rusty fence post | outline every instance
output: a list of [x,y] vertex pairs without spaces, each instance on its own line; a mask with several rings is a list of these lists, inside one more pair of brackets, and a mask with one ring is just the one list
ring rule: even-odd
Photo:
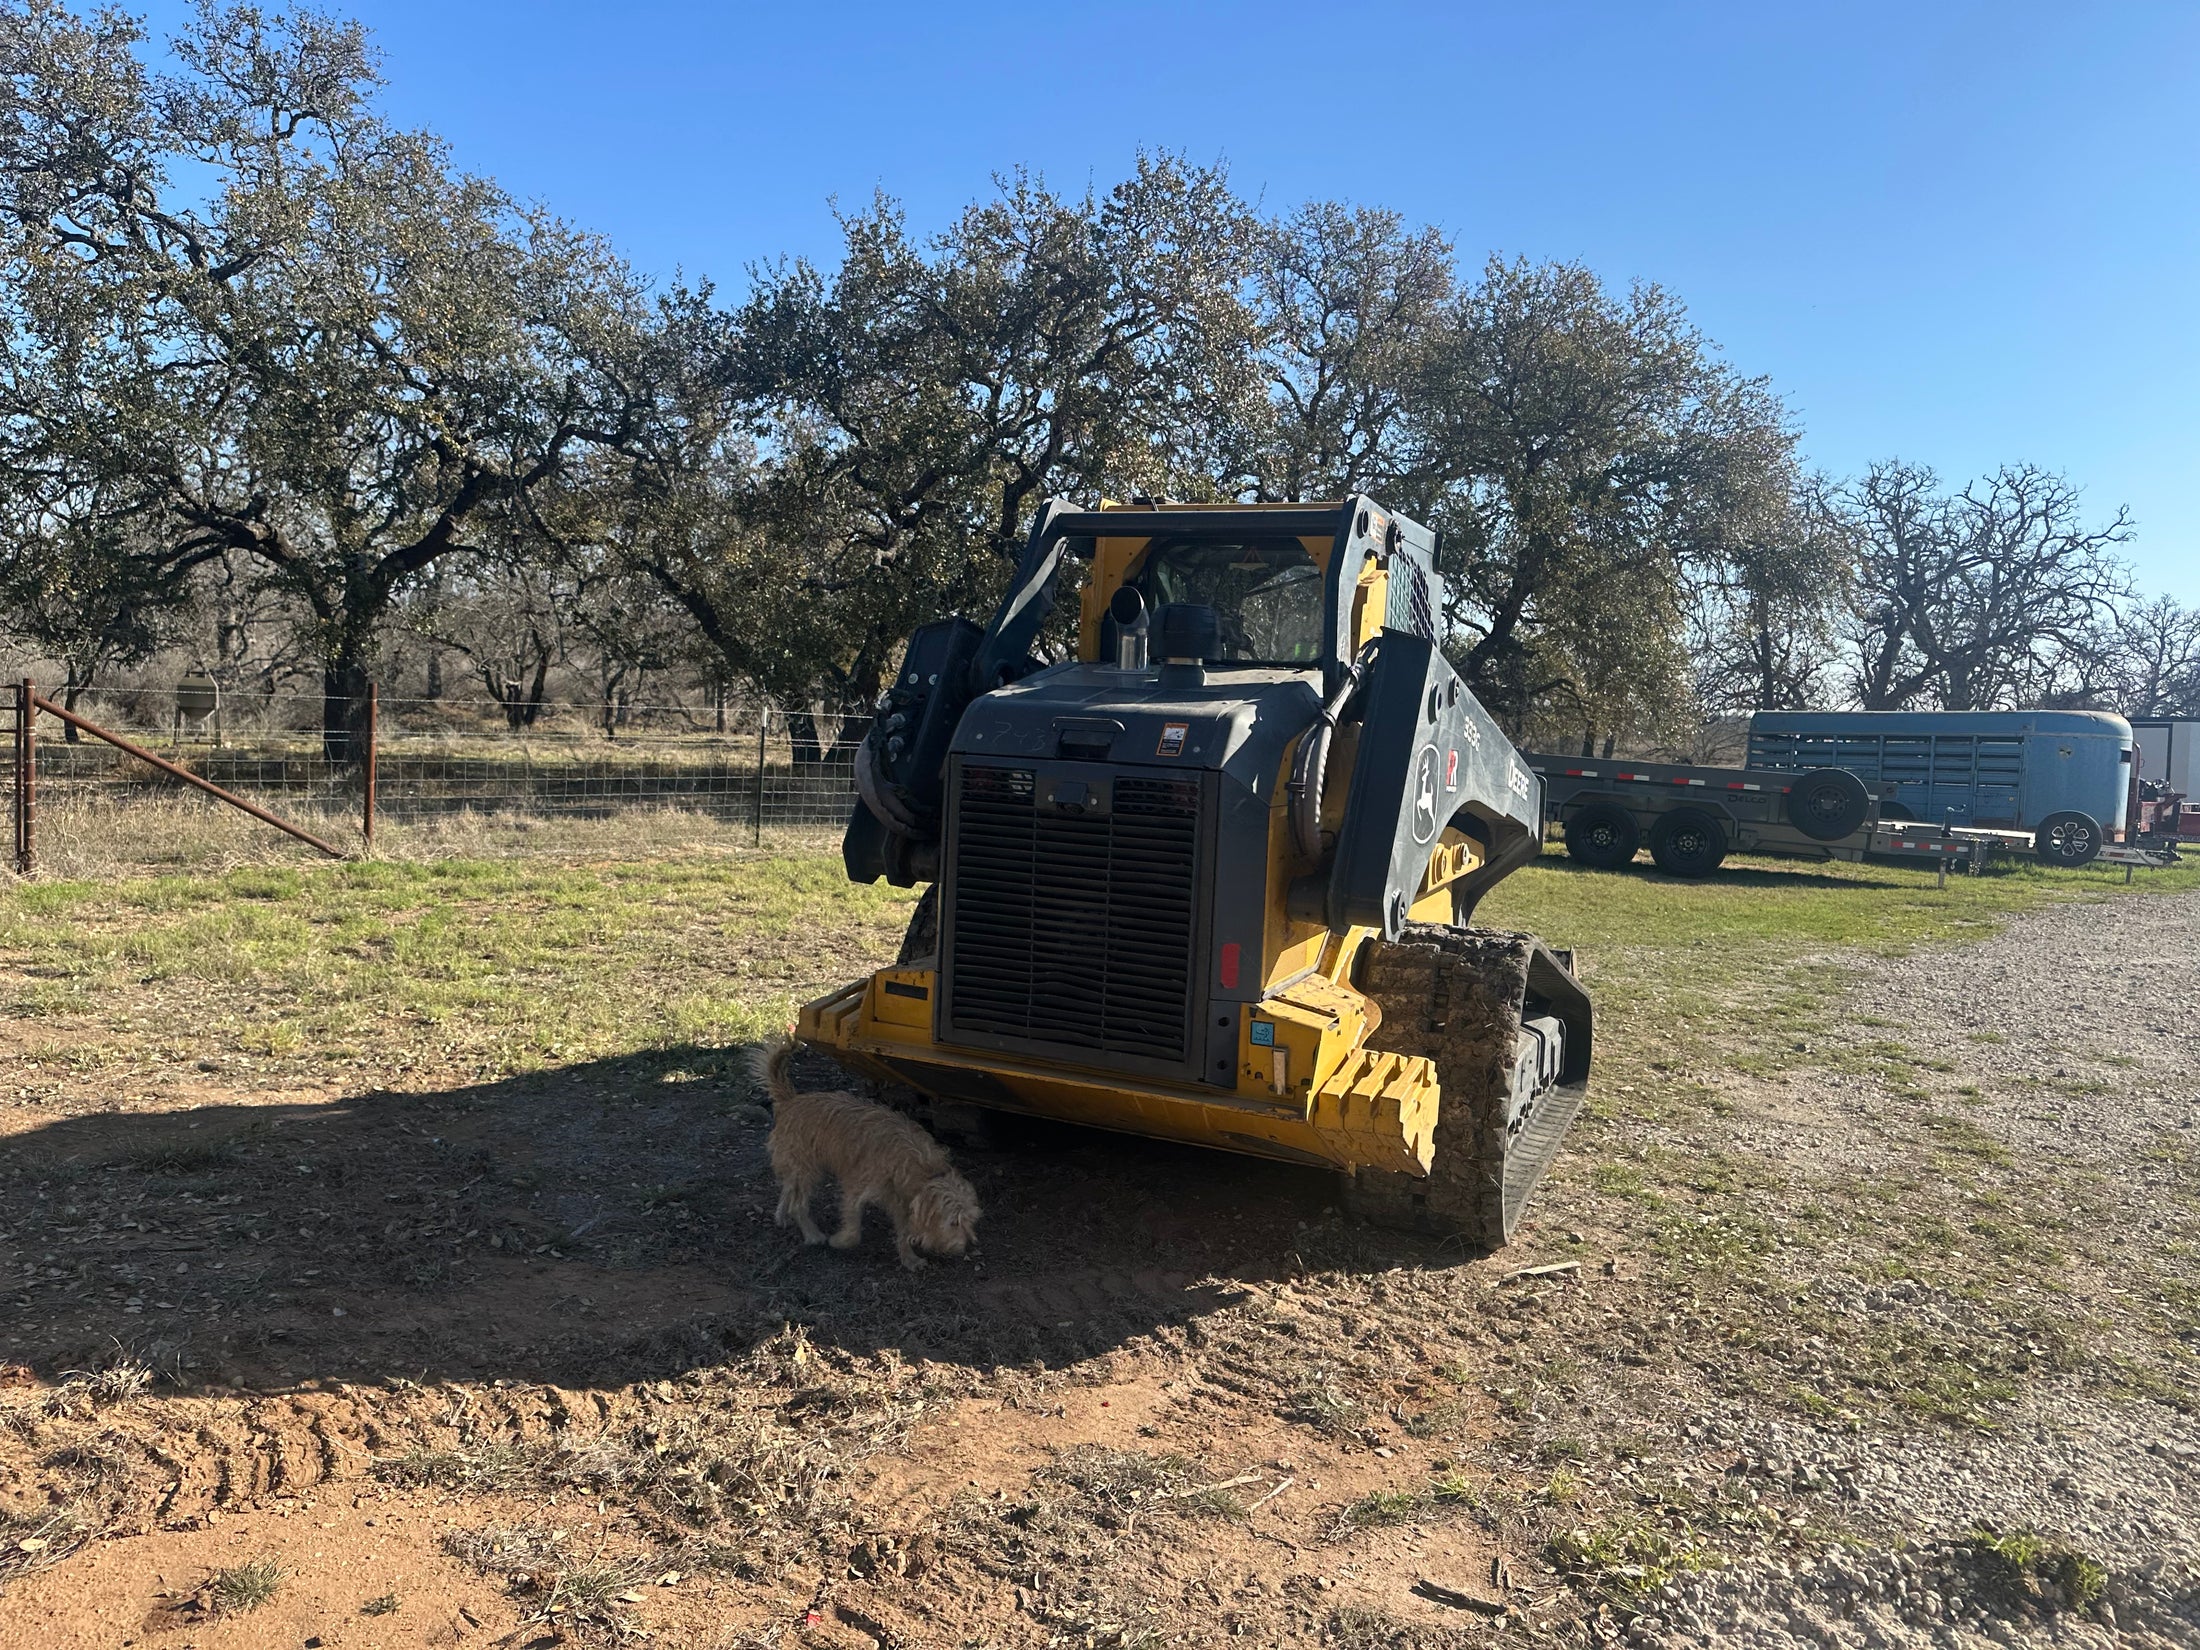
[[367,704],[362,833],[366,847],[371,851],[374,837],[376,803],[378,728],[378,683],[369,683]]
[[36,777],[36,717],[37,700],[33,680],[27,676],[20,683],[18,707],[18,733],[16,866],[19,876],[32,875],[35,865]]

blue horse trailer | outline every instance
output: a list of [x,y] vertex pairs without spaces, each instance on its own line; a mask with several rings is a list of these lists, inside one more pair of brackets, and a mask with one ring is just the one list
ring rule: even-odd
[[2071,865],[2088,863],[2125,829],[2134,751],[2133,731],[2124,719],[2109,713],[2077,711],[1936,711],[1860,712],[1763,711],[1751,718],[1748,766],[1794,770],[1843,768],[1855,773],[1882,802],[1882,818],[2031,832],[2043,861]]

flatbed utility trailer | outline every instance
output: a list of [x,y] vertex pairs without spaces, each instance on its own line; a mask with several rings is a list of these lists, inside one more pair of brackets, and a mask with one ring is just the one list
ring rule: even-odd
[[[1976,826],[1928,825],[1905,821],[1885,821],[1875,827],[1868,852],[1879,855],[1967,858],[1974,872],[1995,853],[2038,858],[2052,867],[2063,863],[2055,853],[2042,850],[2037,832]],[[2137,868],[2161,869],[2180,862],[2181,856],[2175,843],[2157,838],[2141,842],[2112,843],[2101,846],[2087,863],[2116,864],[2130,872]]]
[[1525,752],[1522,757],[1544,782],[1545,826],[1559,825],[1570,857],[1594,868],[1616,868],[1630,864],[1646,842],[1659,869],[1679,877],[1706,877],[1733,851],[1855,861],[1872,850],[1878,803],[1857,776],[1839,768],[1794,772],[1563,756]]
[[1960,867],[1973,876],[1979,873],[1993,853],[2005,845],[1994,839],[2006,835],[2023,836],[2021,851],[2030,852],[2031,840],[2029,833],[2005,833],[1989,830],[1934,826],[1908,820],[1881,820],[1871,827],[1865,853],[1873,857],[1931,861],[1942,874]]

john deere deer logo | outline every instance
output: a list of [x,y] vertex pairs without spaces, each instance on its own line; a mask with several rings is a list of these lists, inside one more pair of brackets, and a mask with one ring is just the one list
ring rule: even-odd
[[1414,841],[1418,844],[1425,844],[1433,840],[1439,827],[1440,817],[1438,798],[1440,780],[1439,769],[1439,753],[1432,743],[1424,746],[1417,760],[1413,794],[1412,827]]

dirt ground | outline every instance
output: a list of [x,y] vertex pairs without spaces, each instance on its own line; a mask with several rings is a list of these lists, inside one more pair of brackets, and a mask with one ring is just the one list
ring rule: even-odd
[[[2124,1320],[2110,1299],[2023,1301],[1981,1324],[1908,1238],[1955,1194],[2001,1200],[2004,1230],[2025,1231],[2033,1184],[2000,1140],[1990,1103],[1943,1127],[1924,1119],[2042,1075],[1983,1036],[1909,1068],[1773,1070],[1713,1047],[1651,1079],[1694,1098],[1649,1111],[1622,1061],[1517,1246],[1486,1258],[1346,1224],[1320,1174],[1027,1123],[957,1150],[987,1209],[975,1259],[905,1276],[879,1229],[855,1255],[804,1249],[772,1225],[763,1113],[728,1050],[636,1054],[460,1087],[227,1089],[219,1072],[150,1090],[125,1068],[5,1087],[0,1130],[0,1645],[170,1650],[648,1642],[685,1647],[1319,1644],[1368,1649],[1690,1631],[1675,1583],[1973,1534],[1971,1512],[1846,1490],[1842,1462],[1912,1461],[2003,1437],[2052,1375],[2172,1442],[2190,1435],[2187,1272],[2193,1200],[2165,1192],[2140,1247],[2163,1263],[2160,1312]],[[1843,1050],[1886,1045],[1869,983],[1778,1026]],[[1994,1291],[2065,1275],[2083,1251],[2042,1238],[1978,1271]],[[1869,1144],[1946,1168],[1874,1201],[1842,1177]],[[1997,1621],[2097,1620],[2074,1586],[2062,1602],[2020,1588]],[[2038,1057],[2105,1083],[2135,1082],[2107,1043]],[[2200,925],[2190,897],[2157,903],[2174,932]],[[2166,1095],[2189,1078],[2188,1049],[2151,1077]],[[1827,1302],[1885,1296],[1846,1329]],[[2115,1361],[2087,1351],[2085,1322],[2119,1338]],[[1793,1291],[1823,1253],[1830,1294]],[[1687,1595],[1715,1641],[1718,1600]],[[2190,1160],[2148,1159],[2174,1183]],[[2151,1129],[2129,1151],[2170,1150]]]
[[[3,1454],[11,1533],[71,1508],[76,1522],[44,1555],[94,1532],[107,1538],[16,1580],[0,1610],[26,1642],[404,1645],[510,1633],[553,1602],[510,1576],[590,1560],[629,1566],[603,1624],[703,1644],[794,1628],[793,1643],[1018,1642],[1032,1627],[1132,1642],[1143,1617],[1193,1609],[1223,1631],[1280,1632],[1291,1617],[1380,1605],[1439,1620],[1448,1608],[1410,1595],[1423,1573],[1490,1597],[1490,1540],[1469,1520],[1412,1513],[1341,1549],[1330,1535],[1352,1502],[1397,1483],[1422,1484],[1487,1432],[1479,1322],[1447,1323],[1510,1266],[1437,1267],[1340,1224],[1323,1178],[1139,1142],[1035,1129],[963,1159],[989,1209],[977,1260],[905,1277],[880,1233],[856,1256],[801,1249],[773,1225],[761,1116],[730,1081],[668,1081],[613,1061],[459,1092],[236,1098],[205,1090],[178,1107],[23,1120],[10,1139],[21,1173],[9,1215],[8,1356],[60,1385],[17,1377]],[[260,1611],[222,1616],[200,1584],[226,1565],[264,1555],[297,1578]],[[521,1530],[526,1563],[453,1551],[480,1530]],[[1310,1294],[1297,1280],[1342,1260],[1356,1282]]]

